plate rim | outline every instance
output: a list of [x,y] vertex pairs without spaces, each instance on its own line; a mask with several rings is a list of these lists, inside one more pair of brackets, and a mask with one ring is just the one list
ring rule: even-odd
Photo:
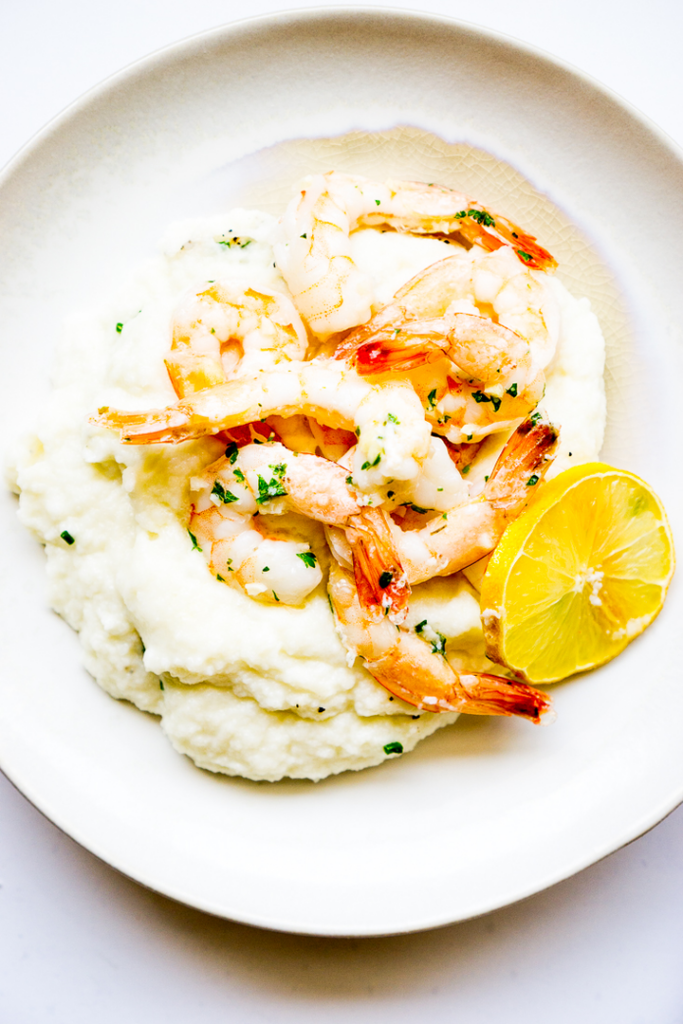
[[[659,141],[682,166],[683,148],[654,121],[614,90],[570,63],[532,44],[473,22],[413,9],[364,5],[297,8],[231,21],[177,40],[139,58],[93,85],[61,110],[27,140],[0,171],[0,199],[4,188],[51,136],[60,131],[90,103],[104,96],[118,85],[138,76],[205,42],[219,40],[262,24],[272,28],[285,23],[293,24],[337,17],[351,19],[359,14],[446,26],[497,42],[566,72],[585,83],[624,111]],[[42,815],[62,832],[108,865],[149,890],[217,917],[240,921],[253,926],[289,933],[334,936],[377,936],[414,933],[478,917],[529,898],[596,863],[644,835],[683,803],[683,779],[677,789],[675,797],[660,801],[655,809],[633,826],[632,834],[598,853],[589,853],[575,860],[573,865],[542,880],[511,899],[499,900],[474,912],[455,917],[449,912],[440,917],[431,914],[427,920],[397,929],[359,928],[353,931],[317,927],[313,929],[252,915],[222,912],[204,903],[159,887],[139,873],[115,863],[96,843],[83,838],[42,807],[40,798],[30,785],[22,785],[5,763],[4,751],[0,749],[0,769],[12,786],[28,800]]]

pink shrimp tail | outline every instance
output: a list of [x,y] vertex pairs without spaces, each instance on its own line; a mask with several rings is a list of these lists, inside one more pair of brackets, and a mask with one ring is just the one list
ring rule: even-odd
[[378,510],[365,510],[359,515],[351,517],[346,532],[353,554],[354,576],[361,606],[374,614],[388,614],[393,622],[402,622],[407,614],[410,595],[410,586],[393,544],[391,531],[384,513]]
[[509,681],[505,678],[486,673],[479,673],[470,675],[461,675],[459,681],[468,698],[467,706],[463,710],[470,714],[524,717],[536,723],[551,709],[551,700],[547,695],[525,683]]

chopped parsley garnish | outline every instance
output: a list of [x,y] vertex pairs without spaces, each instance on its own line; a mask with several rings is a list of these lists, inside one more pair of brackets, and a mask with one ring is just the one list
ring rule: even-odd
[[412,502],[409,506],[413,511],[419,514],[426,514],[429,510],[413,503]]
[[387,425],[389,423],[399,424],[400,423],[399,419],[392,414],[393,413],[388,413],[387,418],[385,421],[384,425]]
[[389,586],[393,579],[394,574],[390,571],[385,571],[380,574],[379,580],[379,585],[381,589],[385,589]]
[[379,199],[375,199],[375,204],[379,206],[381,202],[381,200]]
[[264,568],[263,566],[262,572],[268,572],[270,571],[270,567],[266,566]]
[[455,219],[462,219],[468,216],[481,225],[488,227],[495,226],[495,220],[490,214],[482,210],[470,209],[465,211],[461,211],[455,215]]
[[310,568],[315,568],[317,563],[317,558],[315,554],[311,552],[304,552],[302,553],[297,553],[297,557],[299,557],[306,566]]
[[284,486],[284,477],[286,470],[286,466],[282,464],[268,466],[273,470],[273,476],[270,481],[266,481],[260,474],[257,478],[259,492],[255,502],[262,504],[272,499],[287,495],[287,492]]
[[520,249],[517,249],[516,252],[526,263],[530,262],[534,259],[532,255]]
[[541,413],[539,412],[534,412],[530,417],[532,424],[536,424],[540,421],[541,417]]
[[397,741],[393,741],[388,743],[383,746],[384,753],[388,755],[397,754],[403,754],[403,746],[401,742]]
[[494,412],[497,413],[501,404],[501,399],[494,395],[488,395],[481,391],[473,391],[472,396],[478,404],[491,402],[493,404]]
[[446,637],[437,631],[435,631],[437,639],[435,640],[431,640],[432,653],[437,653],[445,656]]
[[470,472],[471,465],[467,464],[469,465],[464,466],[462,470],[462,475],[468,475],[466,474]]
[[539,480],[540,479],[538,475],[534,474],[528,479],[527,484],[527,486],[533,486],[537,484]]
[[69,545],[74,545],[75,541],[74,537],[66,530],[61,532],[60,537]]
[[280,603],[280,600],[275,591],[272,591],[273,596],[276,602]]
[[518,388],[517,383],[513,383],[507,390],[506,393],[512,397],[516,397],[518,393]]
[[243,472],[238,468],[234,468],[234,475],[238,482],[245,483],[245,477]]
[[347,485],[353,486],[353,479],[351,475],[350,475],[348,476],[347,476],[345,481]]
[[163,680],[160,679],[159,682],[159,687],[161,691],[165,690]]
[[322,713],[326,710],[325,707],[319,707],[318,709],[318,713]]
[[192,550],[202,551],[202,548],[199,546],[195,535],[188,529],[187,531],[192,543]]
[[394,496],[395,492],[391,490],[388,490],[387,493],[387,498],[391,498]]
[[226,488],[223,485],[219,480],[216,480],[212,489],[211,494],[216,496],[222,503],[227,504],[239,501],[239,498]]
[[307,239],[307,232],[306,234],[305,232],[301,234],[300,237],[304,239]]
[[122,331],[123,327],[123,323],[121,322],[117,322],[116,325],[116,333],[120,334]]
[[231,464],[234,464],[237,458],[239,450],[237,444],[234,442],[230,442],[226,448],[225,452],[225,456]]
[[489,475],[485,475],[484,480],[486,482],[488,482],[489,478]]
[[437,392],[434,388],[428,395],[428,401],[430,406],[433,407],[436,405],[436,396]]
[[357,426],[354,431],[357,437],[360,437],[361,431],[360,427]]
[[245,248],[252,243],[253,239],[243,239],[238,236],[235,236],[230,238],[226,238],[218,240],[218,244],[223,245],[229,248],[236,246],[241,248]]
[[420,633],[421,633],[424,628],[427,624],[427,619],[425,619],[418,623],[415,627],[415,632],[419,634]]
[[375,467],[380,463],[381,459],[381,454],[378,454],[375,459],[371,462],[366,460],[362,465],[360,470],[367,470]]
[[219,582],[226,582],[223,576],[222,577],[220,573],[217,573],[216,578]]

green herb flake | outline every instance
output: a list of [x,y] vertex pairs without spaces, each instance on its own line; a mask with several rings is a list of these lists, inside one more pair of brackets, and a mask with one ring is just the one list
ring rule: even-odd
[[257,475],[258,487],[258,495],[255,500],[259,505],[278,497],[286,496],[288,492],[284,486],[283,480],[286,470],[286,466],[282,464],[268,466],[273,470],[273,476],[270,481],[266,481],[261,475]]
[[347,485],[352,486],[353,486],[353,479],[351,475],[350,475],[346,477],[345,481]]
[[516,249],[515,252],[527,263],[531,262],[533,259],[532,255],[520,249]]
[[123,326],[124,326],[122,322],[117,322],[116,325],[116,333],[120,334],[122,332]]
[[433,408],[436,404],[436,396],[437,392],[436,388],[429,393],[428,398],[429,405]]
[[217,573],[216,577],[217,581],[222,582],[226,582],[223,576],[222,577],[220,573]]
[[494,395],[489,395],[479,390],[473,392],[472,396],[477,404],[486,403],[493,403],[494,412],[498,413],[501,403],[501,399]]
[[527,484],[527,486],[534,486],[538,483],[539,479],[540,479],[538,475],[534,474],[528,479]]
[[159,682],[159,686],[160,690],[164,691],[165,690],[165,686],[164,685],[163,680],[160,679]]
[[381,454],[378,454],[375,459],[371,462],[367,461],[362,464],[361,469],[364,471],[376,467],[380,463],[381,459]]
[[228,460],[230,464],[234,464],[237,458],[239,451],[237,444],[234,442],[230,442],[226,448],[225,452],[225,456]]
[[356,427],[354,431],[355,435],[358,437],[360,437],[361,431],[360,427]]
[[535,412],[531,414],[530,419],[531,423],[535,425],[536,424],[541,420],[541,413],[539,412]]
[[462,474],[463,476],[468,474],[470,470],[471,466],[469,464],[462,468]]
[[301,234],[300,237],[304,239],[307,239],[307,232],[306,234],[305,232]]
[[380,574],[379,580],[379,585],[381,589],[385,589],[389,586],[393,579],[394,574],[390,571],[385,571]]
[[431,640],[431,645],[432,653],[441,654],[445,656],[446,641],[446,637],[437,631],[436,632],[437,640]]
[[272,591],[273,596],[276,602],[280,603],[280,600],[278,596],[275,591]]
[[270,567],[266,566],[264,568],[263,566],[262,572],[268,572],[270,571]]
[[74,544],[75,540],[73,536],[66,530],[61,532],[60,537],[70,546]]
[[192,543],[192,550],[202,551],[202,548],[198,544],[196,536],[188,529],[187,531]]
[[243,472],[239,468],[235,468],[233,472],[236,479],[241,483],[245,483],[246,479]]
[[518,387],[517,383],[513,383],[507,390],[506,393],[513,397],[517,397],[518,393]]
[[308,568],[315,568],[317,564],[317,558],[314,553],[309,551],[310,552],[297,553],[297,555]]
[[495,220],[489,213],[484,210],[479,210],[471,209],[467,211],[467,215],[481,225],[488,227],[495,227]]
[[420,633],[421,633],[424,628],[427,624],[427,619],[425,619],[418,623],[415,627],[415,632],[419,634]]
[[384,425],[391,423],[398,425],[400,423],[399,419],[392,414],[393,413],[388,413],[387,418],[384,423]]
[[381,202],[381,200],[379,199],[375,199],[375,204],[379,206]]
[[385,755],[402,754],[403,752],[403,746],[401,742],[397,741],[393,741],[384,745],[383,748]]
[[484,480],[486,482],[488,482],[489,478],[489,475],[485,475]]
[[216,496],[222,504],[228,504],[239,501],[239,497],[235,495],[229,489],[225,488],[219,480],[215,480],[211,493],[211,494]]
[[425,514],[430,510],[417,505],[412,502],[409,506],[413,511],[419,514]]

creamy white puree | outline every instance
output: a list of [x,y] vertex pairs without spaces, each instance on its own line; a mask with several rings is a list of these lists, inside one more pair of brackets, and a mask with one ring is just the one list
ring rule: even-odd
[[[189,480],[223,452],[223,446],[210,439],[170,446],[121,446],[114,436],[88,424],[88,417],[101,406],[144,409],[166,405],[175,399],[163,362],[170,343],[169,323],[180,294],[209,280],[230,277],[252,286],[287,290],[275,267],[269,240],[274,221],[259,212],[238,210],[225,217],[173,225],[164,240],[162,251],[107,308],[74,316],[66,325],[55,376],[55,387],[43,419],[16,458],[11,475],[20,496],[20,516],[46,546],[50,603],[80,635],[86,668],[106,691],[157,715],[172,744],[204,768],[259,780],[276,780],[285,776],[318,780],[332,773],[375,765],[387,758],[384,745],[398,741],[409,752],[421,738],[454,721],[457,714],[423,714],[389,695],[343,647],[336,632],[323,583],[300,608],[263,605],[215,580],[188,540]],[[598,457],[604,426],[603,339],[587,300],[575,300],[557,280],[552,283],[561,309],[560,338],[542,407],[563,428],[560,452],[553,471]],[[447,655],[457,667],[475,671],[485,666],[477,592],[462,575],[416,586],[410,609],[410,625],[423,620],[448,639]],[[438,240],[364,230],[353,237],[354,259],[374,277],[378,301],[385,302],[414,273],[451,252]],[[494,436],[468,482],[476,494],[501,445]],[[323,531],[309,523],[311,545],[326,566]],[[220,244],[236,236],[251,243]],[[71,546],[60,537],[65,530],[75,539]]]

